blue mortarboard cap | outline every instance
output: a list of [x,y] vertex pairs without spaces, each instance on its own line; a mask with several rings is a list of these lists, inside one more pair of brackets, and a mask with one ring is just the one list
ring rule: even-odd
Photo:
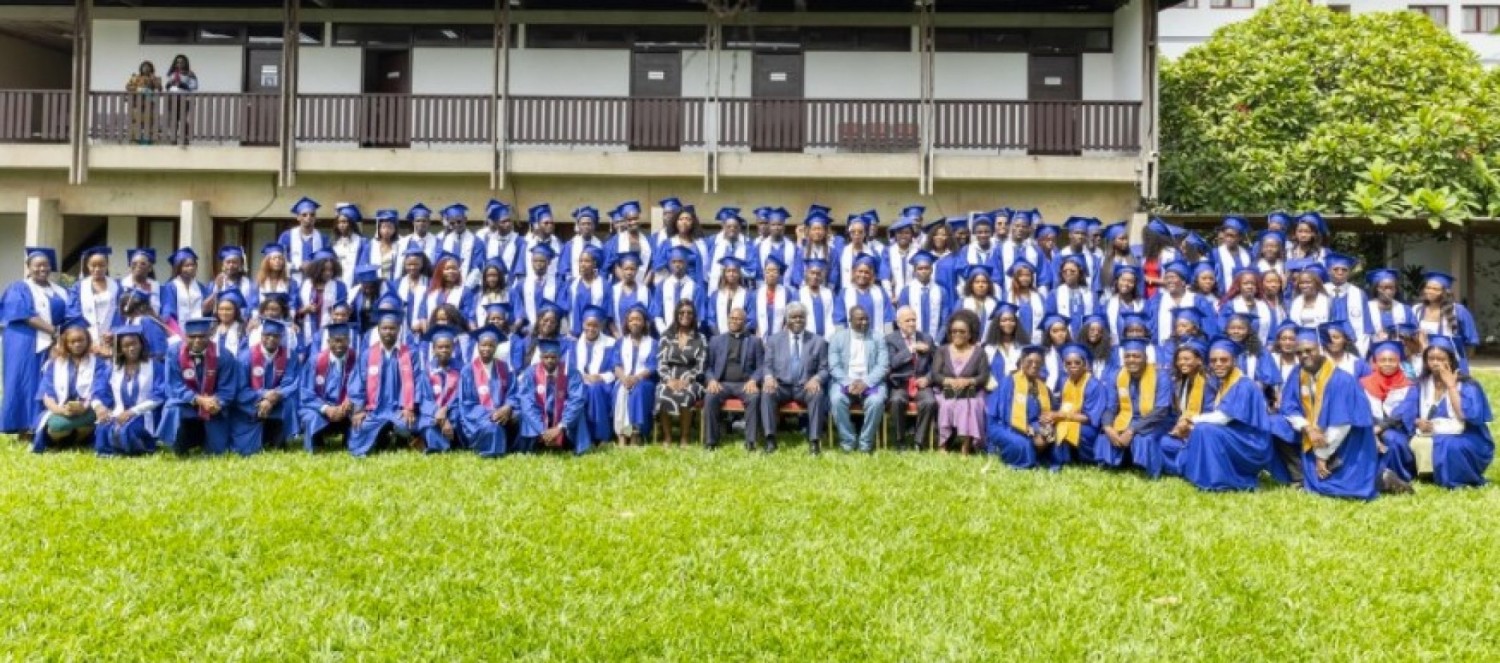
[[611,222],[616,223],[622,222],[626,220],[621,208],[618,206],[608,212],[608,216]]
[[1249,230],[1249,223],[1243,217],[1237,216],[1225,216],[1220,225],[1220,230],[1232,230],[1244,236]]
[[435,256],[434,264],[436,265],[445,261],[453,261],[461,264],[462,260],[457,254],[450,251],[440,249]]
[[637,252],[625,252],[616,255],[615,261],[617,265],[619,264],[630,263],[639,265],[641,261],[640,256]]
[[114,326],[111,330],[112,335],[115,337],[116,341],[125,336],[134,336],[144,338],[143,328],[139,325],[125,324]]
[[1297,220],[1297,224],[1309,224],[1316,232],[1325,237],[1328,233],[1328,228],[1325,220],[1319,213],[1315,212],[1307,212],[1299,216]]
[[1055,237],[1059,232],[1057,226],[1043,225],[1037,228],[1034,235],[1039,239],[1049,237]]
[[506,203],[492,198],[486,205],[486,218],[490,221],[500,221],[511,217],[511,207]]
[[814,258],[812,259],[804,259],[803,264],[804,271],[815,269],[826,273],[829,265],[827,260]]
[[1071,233],[1073,232],[1088,233],[1089,220],[1087,217],[1073,216],[1067,219],[1063,224],[1067,231]]
[[599,213],[597,209],[592,206],[584,205],[574,209],[572,215],[575,220],[580,220],[587,218],[596,221],[599,219]]
[[768,221],[774,224],[785,223],[790,217],[790,212],[784,208],[779,207],[770,211],[768,215]]
[[425,204],[418,202],[409,209],[405,217],[409,221],[419,218],[430,218],[431,210]]
[[964,280],[967,281],[972,279],[977,276],[982,275],[988,279],[993,279],[993,274],[990,266],[983,264],[976,264],[968,267],[964,274]]
[[1202,329],[1203,325],[1204,316],[1202,311],[1195,307],[1178,307],[1171,310],[1173,321],[1182,320],[1186,320],[1194,324],[1197,328]]
[[267,303],[279,303],[285,310],[289,305],[290,301],[290,297],[288,293],[280,292],[272,293],[261,293],[260,298],[260,303],[262,306]]
[[127,262],[134,262],[137,257],[144,257],[148,263],[155,265],[156,261],[156,252],[154,248],[144,247],[139,247],[127,250]]
[[1185,341],[1178,345],[1178,350],[1186,349],[1192,351],[1201,357],[1206,359],[1208,355],[1208,347],[1206,343],[1196,338]]
[[504,332],[498,327],[494,325],[485,325],[471,332],[471,336],[476,343],[486,338],[490,338],[498,342],[504,337]]
[[967,230],[969,226],[969,221],[967,217],[961,216],[953,216],[947,218],[947,222],[950,228],[955,231],[963,230]]
[[1368,356],[1372,359],[1383,353],[1392,353],[1404,360],[1405,356],[1404,346],[1400,341],[1394,340],[1386,340],[1373,343],[1370,347]]
[[528,209],[528,218],[530,223],[534,224],[542,222],[543,220],[552,218],[553,214],[549,204],[545,203],[541,203],[533,206]]
[[1427,338],[1427,347],[1432,348],[1440,348],[1447,351],[1452,355],[1456,357],[1459,353],[1458,347],[1453,337],[1445,335],[1429,335]]
[[1131,338],[1120,341],[1120,347],[1123,352],[1135,352],[1146,353],[1150,345],[1148,340],[1137,338]]
[[582,312],[582,318],[585,320],[593,319],[604,320],[608,318],[608,313],[604,308],[594,305],[589,305],[584,308]]
[[1263,244],[1267,241],[1273,241],[1284,245],[1286,241],[1286,236],[1284,232],[1273,230],[1268,230],[1260,233],[1257,237],[1257,242]]
[[391,309],[381,308],[376,310],[374,317],[376,324],[387,322],[393,322],[399,325],[402,323],[403,313],[400,309]]
[[681,260],[681,261],[690,262],[695,254],[694,250],[688,247],[680,246],[675,246],[669,250],[668,256],[670,261]]
[[632,313],[639,313],[644,316],[649,322],[650,316],[649,311],[645,304],[641,302],[636,302],[627,308],[625,313],[627,317]]
[[768,219],[773,208],[766,206],[760,206],[753,209],[753,214],[757,220],[764,221]]
[[352,335],[353,329],[351,323],[330,323],[323,326],[322,329],[328,337],[347,336]]
[[925,212],[925,207],[920,205],[911,205],[901,209],[900,218],[906,219],[915,222],[915,220],[922,217]]
[[219,249],[218,254],[218,258],[222,261],[237,258],[243,260],[245,256],[245,252],[243,248],[238,246],[224,246]]
[[423,336],[423,340],[429,343],[433,343],[439,340],[452,340],[456,338],[459,333],[458,329],[450,325],[438,325],[428,330]]
[[[679,211],[683,208],[683,204],[678,197],[668,197],[659,201],[659,205],[663,210],[668,212]],[[635,205],[638,213],[639,204],[632,201],[621,206],[623,210],[629,210],[630,205]]]
[[263,319],[260,323],[261,335],[269,335],[284,336],[286,328],[284,323],[278,320],[272,319]]
[[856,224],[868,226],[870,221],[861,214],[849,214],[846,218],[846,227],[851,227]]
[[236,288],[226,288],[217,295],[219,301],[227,301],[232,303],[238,308],[243,309],[247,307],[247,301],[242,293]]
[[1345,321],[1330,321],[1319,324],[1316,328],[1320,342],[1325,345],[1331,342],[1331,332],[1336,330],[1345,336],[1346,340],[1352,341],[1354,337],[1351,329],[1346,326]]
[[1192,267],[1186,262],[1182,260],[1173,260],[1162,267],[1163,274],[1172,273],[1179,275],[1183,280],[1190,280],[1192,277]]
[[1206,260],[1200,260],[1192,264],[1192,271],[1194,278],[1195,278],[1205,273],[1212,274],[1217,274],[1214,264]]
[[1291,223],[1291,217],[1286,211],[1273,211],[1267,215],[1267,221],[1268,225],[1272,223],[1280,224],[1283,228]]
[[540,339],[535,343],[539,354],[549,354],[556,355],[560,354],[561,346],[560,341],[553,339]]
[[878,270],[879,264],[878,258],[869,254],[861,254],[853,260],[853,267],[867,267],[873,270]]
[[1149,329],[1149,320],[1144,313],[1133,311],[1127,311],[1119,313],[1120,327],[1122,331],[1132,326],[1140,326]]
[[89,329],[91,325],[87,319],[81,316],[69,316],[65,318],[60,326],[60,331],[65,331],[71,329],[81,329],[85,330]]
[[1399,273],[1392,269],[1386,268],[1382,268],[1369,271],[1366,275],[1368,283],[1373,286],[1388,280],[1399,283],[1400,277]]
[[1438,284],[1445,290],[1451,290],[1455,280],[1452,276],[1444,272],[1432,271],[1427,271],[1422,276],[1422,280],[1424,284],[1434,282]]
[[1210,247],[1207,241],[1195,232],[1188,232],[1183,242],[1188,246],[1192,247],[1200,253],[1207,253]]
[[1108,328],[1109,322],[1107,317],[1098,313],[1094,313],[1083,316],[1081,323],[1081,327],[1086,329],[1091,325],[1097,324]]
[[[187,260],[191,260],[197,262],[199,258],[195,251],[189,247],[181,247],[170,255],[168,259],[169,264],[175,267]],[[98,247],[85,252],[85,258],[97,252]],[[108,247],[103,247],[103,255],[109,255],[109,251]]]
[[784,260],[776,253],[770,253],[762,259],[762,269],[768,266],[776,266],[781,274],[786,274],[787,266]]
[[929,233],[946,226],[946,220],[942,218],[939,218],[928,221],[924,226],[924,231],[929,232]]
[[499,314],[508,319],[511,317],[512,307],[508,302],[495,302],[483,306],[487,317],[491,315]]
[[1054,313],[1045,314],[1037,328],[1045,332],[1053,326],[1059,324],[1070,327],[1071,323],[1069,317]]
[[1032,263],[1024,259],[1017,258],[1007,270],[1007,275],[1014,277],[1016,274],[1018,269],[1025,269],[1035,274],[1036,268]]
[[1107,226],[1103,230],[1103,236],[1106,240],[1111,242],[1128,233],[1128,225],[1123,223],[1118,223]]
[[343,202],[337,204],[335,208],[337,214],[344,217],[350,221],[356,223],[362,222],[363,218],[360,210],[356,204],[352,203]]
[[909,260],[912,265],[930,265],[937,262],[937,256],[928,251],[922,250],[913,254]]
[[566,309],[555,302],[551,300],[543,300],[537,307],[538,316],[545,313],[550,312],[554,314],[560,318],[566,314]]
[[1227,316],[1227,321],[1240,321],[1245,323],[1252,329],[1258,328],[1259,318],[1256,314],[1250,312],[1232,311]]
[[402,299],[394,293],[386,293],[379,298],[376,303],[376,309],[390,309],[399,310],[403,309],[405,305]]
[[199,336],[209,334],[215,325],[215,320],[211,318],[201,317],[190,319],[183,325],[185,334],[189,336]]
[[285,248],[277,242],[269,242],[262,246],[261,253],[262,255],[267,256],[274,254],[285,254]]
[[1243,349],[1240,344],[1227,337],[1219,336],[1212,341],[1209,348],[1209,352],[1218,351],[1225,351],[1233,357],[1237,357],[1243,353]]
[[730,207],[726,206],[721,208],[717,213],[715,219],[720,222],[733,221],[743,224],[743,220],[740,216],[740,208],[736,207]]
[[337,260],[337,256],[331,248],[321,248],[314,251],[309,258],[309,262],[315,262],[327,260]]
[[467,206],[460,203],[453,203],[446,207],[442,211],[442,215],[444,219],[451,219],[466,218],[468,210]]
[[830,207],[819,204],[811,204],[809,206],[807,215],[810,217],[814,215],[822,215],[826,217],[831,215],[832,210]]
[[1070,254],[1062,258],[1062,262],[1075,265],[1085,279],[1089,274],[1089,270],[1088,263],[1084,255],[1078,254]]
[[376,209],[375,216],[375,220],[379,223],[394,223],[400,220],[400,214],[398,210],[391,208]]
[[1147,221],[1146,230],[1152,233],[1167,237],[1171,237],[1172,233],[1169,226],[1160,218],[1153,217]]
[[980,226],[988,226],[992,228],[994,227],[994,219],[989,213],[978,213],[973,216],[970,223],[970,228],[976,228]]
[[585,256],[592,258],[596,266],[602,266],[604,259],[604,253],[602,249],[593,245],[585,245],[580,253],[580,257]]
[[[640,202],[633,200],[620,203],[619,210],[623,216],[639,215],[641,212],[641,207]],[[678,204],[676,209],[680,209],[680,204]],[[676,199],[667,199],[671,201]]]
[[1045,350],[1039,345],[1030,344],[1022,347],[1020,351],[1020,357],[1024,358],[1029,355],[1036,355],[1040,356],[1045,354]]
[[1092,352],[1085,346],[1079,343],[1073,342],[1062,345],[1059,351],[1061,357],[1066,358],[1072,356],[1078,356],[1083,358],[1086,363],[1091,363],[1093,360]]
[[805,220],[805,226],[823,225],[825,226],[831,223],[830,217],[826,213],[817,212],[809,214]]
[[1331,270],[1337,267],[1342,267],[1346,269],[1354,269],[1356,262],[1355,258],[1343,254],[1333,253],[1329,253],[1324,260],[1326,267]]
[[994,320],[1004,315],[1010,315],[1019,317],[1019,306],[1009,302],[1000,302],[997,306],[993,316]]
[[1392,333],[1404,338],[1412,338],[1416,337],[1419,331],[1419,326],[1411,322],[1404,322],[1391,325],[1387,330],[1388,333]]
[[374,265],[361,265],[356,267],[353,280],[357,284],[371,283],[380,281],[379,268]]
[[743,269],[745,265],[745,262],[739,258],[731,255],[726,255],[718,261],[720,265],[726,268]]
[[529,253],[542,256],[549,260],[553,259],[557,256],[556,252],[548,242],[539,242],[529,247]]
[[1320,263],[1313,261],[1302,266],[1301,273],[1313,275],[1321,282],[1327,282],[1329,279],[1327,269]]
[[1114,267],[1113,277],[1117,280],[1122,276],[1128,274],[1134,276],[1139,284],[1142,275],[1142,271],[1138,266],[1124,263],[1117,263]]
[[1090,233],[1096,233],[1101,230],[1104,226],[1103,222],[1099,218],[1090,217],[1087,224]]
[[1039,218],[1034,218],[1030,212],[1025,210],[1013,210],[1011,217],[1011,223],[1015,224],[1030,225],[1036,222]]
[[418,257],[422,259],[424,263],[428,260],[425,250],[420,242],[409,242],[402,254],[404,257]]
[[913,222],[910,218],[902,217],[896,220],[889,228],[889,233],[893,234],[906,230],[911,230],[915,227]]
[[880,225],[880,218],[878,210],[870,209],[861,213],[860,215],[872,228]]
[[320,208],[320,204],[313,200],[307,197],[303,197],[291,206],[291,212],[296,215],[300,215],[306,213],[314,213]]

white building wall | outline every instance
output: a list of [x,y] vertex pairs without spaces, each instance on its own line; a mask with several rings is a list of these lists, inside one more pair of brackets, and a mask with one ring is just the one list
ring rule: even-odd
[[5,282],[23,277],[22,269],[26,229],[26,214],[0,214],[0,256],[4,256],[4,263],[15,266],[11,273],[6,275]]
[[93,28],[94,41],[91,56],[92,76],[90,90],[95,91],[123,91],[130,76],[134,74],[143,60],[151,60],[159,75],[165,73],[176,54],[185,54],[198,78],[201,92],[242,92],[243,72],[243,47],[238,45],[226,46],[184,45],[180,44],[150,45],[139,43],[140,22],[133,20],[95,20]]
[[510,93],[517,95],[611,96],[627,96],[629,92],[631,52],[627,50],[587,49],[525,49],[513,51],[510,56]]
[[1028,56],[1023,53],[964,53],[940,52],[935,54],[934,67],[934,99],[983,100],[1025,100],[1028,90]]
[[1111,79],[1114,83],[1115,100],[1140,100],[1143,88],[1143,75],[1142,68],[1144,43],[1143,38],[1144,17],[1143,16],[1143,0],[1132,0],[1129,4],[1115,12],[1112,40],[1113,51]]
[[363,74],[363,52],[361,48],[343,47],[303,47],[298,51],[298,90],[303,93],[316,94],[356,94],[362,92]]
[[918,99],[921,93],[920,54],[912,52],[829,52],[815,51],[804,54],[805,97],[811,99]]
[[412,53],[412,93],[417,94],[490,94],[494,88],[490,79],[494,72],[493,53],[490,49],[460,48],[413,48]]
[[1115,94],[1116,81],[1114,80],[1115,66],[1115,53],[1084,53],[1082,57],[1082,98],[1086,101],[1111,101],[1116,99]]

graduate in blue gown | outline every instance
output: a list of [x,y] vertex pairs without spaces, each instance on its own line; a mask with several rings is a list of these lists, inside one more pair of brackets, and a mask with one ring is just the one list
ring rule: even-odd
[[613,399],[613,414],[611,418],[615,435],[623,446],[649,441],[654,420],[657,379],[658,340],[651,334],[650,317],[644,306],[638,304],[626,312],[624,324],[625,333],[614,345],[614,356],[610,359],[616,378]]
[[1053,426],[1055,443],[1051,455],[1051,468],[1055,470],[1068,463],[1095,464],[1098,460],[1095,456],[1100,429],[1104,422],[1103,416],[1109,408],[1109,391],[1101,381],[1091,373],[1092,353],[1081,343],[1068,343],[1060,349],[1065,378],[1052,412],[1042,414],[1041,423]]
[[433,396],[431,425],[422,428],[420,433],[426,453],[438,453],[464,446],[461,418],[462,406],[459,399],[464,362],[458,350],[458,335],[468,333],[452,326],[440,325],[431,328],[424,337],[429,351],[423,354],[424,373]]
[[161,306],[160,316],[169,329],[175,333],[180,333],[181,325],[184,320],[204,315],[203,306],[212,293],[208,285],[197,280],[199,261],[198,255],[190,247],[182,247],[168,257],[173,277],[162,284],[160,296]]
[[554,340],[545,340],[538,347],[540,359],[537,364],[518,371],[515,399],[519,404],[521,412],[521,428],[516,451],[529,453],[543,449],[569,449],[580,455],[592,448],[592,440],[584,420],[584,391],[581,375],[564,359],[561,344]]
[[1252,490],[1257,486],[1259,473],[1266,468],[1273,456],[1270,437],[1266,424],[1267,407],[1260,387],[1240,372],[1234,361],[1242,348],[1225,337],[1212,342],[1208,355],[1210,370],[1218,385],[1212,408],[1191,419],[1191,433],[1177,461],[1183,477],[1200,489],[1209,491]]
[[603,334],[607,321],[607,313],[601,307],[587,307],[581,314],[583,321],[582,336],[575,341],[569,363],[574,366],[583,379],[585,396],[585,424],[589,430],[591,439],[596,446],[614,438],[613,425],[614,390],[616,378],[611,361],[615,356],[614,347],[617,340]]
[[515,393],[516,379],[506,357],[497,351],[506,334],[494,325],[486,325],[472,333],[475,343],[475,357],[464,367],[459,397],[461,410],[459,416],[463,436],[478,455],[484,458],[495,458],[505,455],[510,449],[508,443],[518,427],[519,407]]
[[236,405],[230,412],[230,426],[235,450],[243,455],[257,453],[266,446],[282,447],[287,439],[297,435],[300,363],[284,342],[288,330],[284,322],[269,320],[262,320],[258,343],[239,352],[238,362],[242,370]]
[[156,450],[156,429],[160,410],[166,398],[166,379],[162,364],[151,360],[146,354],[144,340],[140,328],[135,326],[119,326],[113,329],[113,352],[108,382],[111,407],[107,418],[96,425],[94,439],[95,452],[101,456],[124,456],[150,454]]
[[1332,361],[1322,355],[1320,341],[1314,333],[1299,334],[1298,347],[1299,366],[1291,372],[1282,389],[1280,412],[1296,432],[1293,443],[1300,451],[1302,485],[1311,492],[1336,497],[1370,500],[1376,496],[1379,463],[1371,413],[1360,386],[1354,377],[1336,368]]
[[1356,336],[1349,320],[1334,320],[1320,324],[1317,328],[1325,357],[1332,361],[1337,369],[1350,373],[1355,378],[1362,378],[1369,374],[1370,368],[1361,356],[1357,346]]
[[50,248],[28,247],[24,251],[25,277],[8,285],[0,304],[0,314],[5,326],[3,337],[4,368],[3,399],[0,403],[0,433],[19,434],[32,428],[40,411],[40,402],[37,398],[41,368],[53,343],[53,336],[66,317],[68,295],[64,288],[53,281],[53,274],[57,269],[56,251]]
[[205,453],[211,455],[223,454],[231,449],[230,412],[236,402],[242,369],[233,355],[219,352],[209,335],[212,322],[210,318],[193,318],[183,325],[187,338],[166,359],[167,376],[166,399],[157,433],[158,439],[179,454],[184,454],[194,446],[202,445]]
[[1043,350],[1038,346],[1027,346],[1022,349],[1018,369],[1000,379],[998,388],[990,392],[986,400],[986,437],[987,451],[998,457],[1009,466],[1022,469],[1035,468],[1050,458],[1050,447],[1041,425],[1041,414],[1051,409],[1051,395],[1042,377]]
[[1165,432],[1154,439],[1141,440],[1132,450],[1136,464],[1142,467],[1150,478],[1158,478],[1163,475],[1180,476],[1180,454],[1185,447],[1193,418],[1211,408],[1216,394],[1216,382],[1209,380],[1206,370],[1208,347],[1202,340],[1192,339],[1181,343],[1172,356],[1160,358],[1171,361],[1173,425]]
[[401,342],[401,313],[394,311],[381,311],[376,328],[378,343],[362,350],[360,370],[350,384],[350,400],[353,406],[349,447],[351,454],[363,458],[379,448],[392,446],[396,440],[410,440],[432,424],[433,410],[433,396],[430,384],[423,371],[420,352]]
[[156,361],[166,361],[175,341],[170,337],[167,326],[151,307],[151,299],[147,293],[128,287],[122,287],[120,293],[119,315],[121,324],[135,325],[141,327],[148,355]]
[[1372,343],[1369,355],[1373,373],[1359,380],[1370,409],[1381,469],[1377,485],[1380,492],[1403,494],[1413,492],[1410,484],[1415,478],[1415,460],[1410,447],[1410,436],[1405,432],[1402,421],[1396,416],[1415,382],[1405,371],[1405,351],[1400,340],[1383,340]]
[[61,326],[58,339],[41,371],[37,397],[42,409],[35,424],[32,450],[36,453],[43,453],[48,446],[92,442],[97,422],[105,418],[112,406],[109,384],[109,361],[92,353],[92,342],[87,320],[81,317],[68,318]]
[[1406,431],[1412,438],[1410,442],[1418,476],[1430,473],[1434,483],[1445,488],[1476,487],[1486,484],[1484,474],[1494,457],[1494,443],[1488,427],[1493,418],[1489,401],[1481,386],[1459,368],[1461,340],[1446,336],[1428,336],[1429,347],[1423,351],[1423,370],[1399,411]]
[[590,307],[598,307],[606,316],[606,332],[609,312],[612,308],[610,297],[612,288],[610,282],[599,269],[604,259],[602,250],[598,247],[590,245],[580,249],[577,264],[572,266],[568,297],[570,334],[576,338],[582,335],[583,317],[584,310]]
[[347,441],[353,410],[349,397],[351,382],[362,377],[357,350],[353,344],[354,331],[349,323],[333,323],[323,328],[328,344],[327,348],[310,352],[308,360],[303,367],[299,385],[298,405],[300,430],[305,450],[311,454],[332,435],[343,435]]
[[[1174,422],[1172,415],[1172,382],[1170,373],[1147,361],[1148,340],[1136,338],[1121,342],[1122,363],[1119,369],[1105,384],[1108,391],[1106,407],[1103,414],[1100,434],[1095,440],[1094,462],[1107,467],[1121,467],[1137,456],[1143,460],[1150,450],[1159,448],[1159,439]],[[1141,460],[1134,460],[1135,465],[1142,465]],[[1137,448],[1141,449],[1140,455],[1133,452]]]

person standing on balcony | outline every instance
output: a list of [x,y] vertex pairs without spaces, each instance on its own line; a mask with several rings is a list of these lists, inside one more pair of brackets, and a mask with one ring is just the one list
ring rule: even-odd
[[476,234],[484,247],[484,265],[498,260],[507,276],[516,274],[517,259],[525,255],[523,239],[513,230],[512,208],[507,204],[497,200],[491,199],[486,207],[487,226]]
[[362,215],[358,207],[351,203],[337,203],[335,207],[337,213],[331,244],[341,266],[341,279],[347,287],[352,287],[354,276],[359,266],[369,263],[370,242],[361,233]]
[[406,236],[403,240],[403,256],[411,247],[415,246],[426,256],[427,264],[435,263],[439,244],[438,236],[430,232],[431,216],[431,210],[419,201],[407,211],[406,220],[412,227],[412,234]]
[[163,90],[161,78],[156,75],[153,63],[148,60],[140,63],[137,71],[127,81],[126,90],[131,96],[128,101],[130,117],[129,121],[128,140],[138,144],[151,144],[154,138],[156,113],[155,109],[156,97]]
[[[636,287],[646,287],[652,284],[654,274],[650,269],[640,269],[640,265],[651,265],[653,248],[656,242],[641,231],[639,219],[641,209],[639,202],[633,200],[624,202],[613,211],[610,216],[615,225],[615,232],[606,243],[604,271],[618,280],[625,278],[621,258],[627,254],[634,255],[636,268],[630,277]],[[648,295],[642,297],[643,301],[650,299]]]
[[464,284],[470,287],[478,285],[479,270],[484,261],[477,235],[468,228],[467,207],[460,203],[454,203],[442,210],[442,217],[445,230],[440,239],[440,253],[450,253],[458,258],[460,271]]
[[598,211],[593,207],[585,205],[577,208],[573,211],[574,223],[574,237],[564,243],[560,252],[561,258],[560,271],[564,281],[570,281],[577,275],[579,262],[585,248],[594,248],[600,251],[599,261],[594,264],[596,269],[602,266],[603,254],[603,242],[598,239],[595,233],[596,226],[599,219]]
[[[183,95],[198,91],[198,81],[196,75],[191,69],[188,58],[183,54],[177,54],[162,81],[165,92],[176,95]],[[189,100],[184,96],[174,96],[167,98],[170,124],[174,132],[174,139],[178,145],[188,145],[191,129],[191,109]]]
[[314,253],[328,245],[326,238],[315,227],[317,221],[316,214],[320,206],[318,202],[304,196],[291,207],[291,212],[296,216],[298,227],[282,232],[278,241],[285,252],[289,267],[289,274],[294,279],[301,278],[303,265],[311,260]]

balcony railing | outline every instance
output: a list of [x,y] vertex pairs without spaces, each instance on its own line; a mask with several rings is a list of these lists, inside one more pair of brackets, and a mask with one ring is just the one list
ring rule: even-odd
[[[507,145],[515,148],[562,149],[574,147],[633,150],[702,150],[714,136],[720,149],[781,152],[917,153],[920,149],[926,115],[919,100],[723,99],[713,103],[697,98],[563,97],[507,96]],[[948,152],[1062,154],[1139,151],[1140,102],[1081,101],[937,100],[931,103],[932,149]],[[371,147],[450,145],[490,146],[494,140],[499,99],[484,95],[308,94],[298,97],[295,136],[299,144],[343,144]],[[98,92],[89,94],[87,136],[96,142],[174,144],[201,143],[275,145],[280,121],[279,95],[262,93],[135,94],[120,92]],[[68,141],[69,93],[65,91],[0,91],[0,143]]]

